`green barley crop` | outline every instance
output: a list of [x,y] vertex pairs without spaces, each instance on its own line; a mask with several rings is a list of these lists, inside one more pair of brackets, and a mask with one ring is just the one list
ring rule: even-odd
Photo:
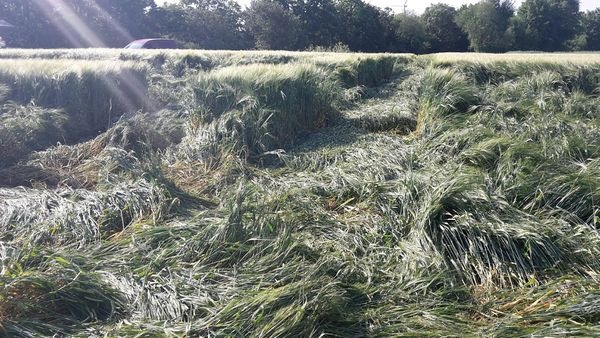
[[196,51],[86,50],[0,50],[0,219],[0,333],[7,336],[146,337],[215,336],[241,337],[404,336],[591,336],[600,335],[600,263],[600,126],[598,61],[592,54],[526,55],[439,54],[430,56],[336,53]]

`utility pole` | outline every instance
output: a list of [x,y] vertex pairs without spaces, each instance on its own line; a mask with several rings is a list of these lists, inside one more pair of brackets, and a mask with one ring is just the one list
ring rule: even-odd
[[405,0],[403,8],[403,14],[406,15],[407,5],[408,0]]

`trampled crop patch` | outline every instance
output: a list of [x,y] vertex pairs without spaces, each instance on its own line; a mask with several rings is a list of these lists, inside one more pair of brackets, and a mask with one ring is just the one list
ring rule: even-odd
[[24,337],[51,335],[98,336],[250,336],[279,337],[330,336],[591,336],[600,334],[600,220],[600,149],[599,60],[590,55],[520,55],[442,54],[421,56],[386,54],[196,51],[125,51],[92,49],[88,50],[0,50],[0,318],[2,335]]

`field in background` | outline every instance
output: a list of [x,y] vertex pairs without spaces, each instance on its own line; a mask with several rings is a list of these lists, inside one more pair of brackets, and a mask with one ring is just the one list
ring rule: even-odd
[[421,56],[386,54],[196,51],[132,51],[92,49],[86,50],[0,50],[0,327],[3,335],[25,337],[60,334],[79,336],[240,336],[288,337],[311,336],[591,336],[600,334],[600,218],[600,58],[594,54],[441,54]]
[[438,63],[469,62],[486,64],[502,62],[513,63],[521,63],[538,64],[542,63],[561,64],[592,65],[600,63],[600,54],[591,52],[587,53],[518,53],[513,53],[499,54],[477,53],[445,53],[433,54],[430,56],[424,56],[431,59],[433,63]]

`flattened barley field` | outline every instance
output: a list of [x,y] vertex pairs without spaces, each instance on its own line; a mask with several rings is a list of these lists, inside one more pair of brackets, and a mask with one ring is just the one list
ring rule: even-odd
[[63,336],[88,337],[296,337],[589,336],[600,335],[600,56],[596,54],[442,54],[421,56],[388,54],[89,50],[2,50],[0,59],[0,335],[12,337]]

